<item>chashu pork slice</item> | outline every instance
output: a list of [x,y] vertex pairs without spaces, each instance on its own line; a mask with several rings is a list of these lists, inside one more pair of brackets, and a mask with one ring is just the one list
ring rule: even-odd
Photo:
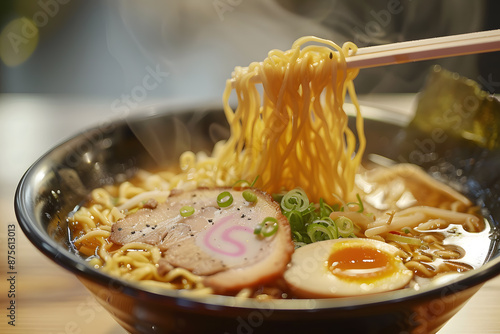
[[[267,283],[281,276],[290,260],[294,249],[288,220],[282,214],[278,203],[274,202],[269,194],[258,190],[253,190],[257,196],[256,203],[249,203],[242,196],[242,190],[226,189],[197,189],[191,191],[175,192],[163,203],[159,204],[154,208],[144,208],[123,218],[113,225],[110,240],[121,245],[132,242],[141,242],[158,246],[163,253],[158,269],[160,274],[166,273],[169,269],[177,267],[184,268],[196,274],[204,277],[204,284],[214,289],[215,293],[231,293],[245,288]],[[270,237],[261,237],[254,234],[254,229],[267,217],[275,217],[278,222],[278,231]],[[220,208],[217,203],[217,196],[223,191],[230,191],[234,202],[226,208]],[[180,209],[187,205],[193,207],[195,211],[190,217],[181,217]]]

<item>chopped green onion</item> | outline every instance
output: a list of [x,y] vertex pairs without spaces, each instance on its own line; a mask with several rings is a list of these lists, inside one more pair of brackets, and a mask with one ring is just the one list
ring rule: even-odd
[[253,191],[249,190],[244,190],[242,194],[243,197],[247,202],[254,203],[257,201],[257,196]]
[[324,225],[319,223],[318,221],[307,226],[307,234],[310,238],[312,242],[317,242],[315,241],[334,239],[334,235],[332,233],[331,229],[329,229]]
[[250,183],[246,180],[242,179],[237,181],[232,185],[232,188],[234,188],[239,185],[242,184],[250,185]]
[[364,206],[359,194],[356,194],[356,196],[358,200],[359,204],[359,208],[358,212],[361,213],[364,211]]
[[259,178],[258,174],[255,179],[254,179],[252,183],[250,183],[246,180],[242,179],[235,182],[232,187],[233,188],[240,184],[245,184],[249,186],[247,187],[253,187],[257,181],[258,177]]
[[224,208],[222,207],[227,207],[231,205],[233,201],[233,196],[227,191],[223,191],[225,192],[220,193],[217,198],[217,202],[219,206],[219,207]]
[[297,211],[296,210],[292,210],[289,214],[287,218],[288,218],[292,231],[300,231],[304,229],[305,225],[303,220],[303,216]]
[[304,191],[300,188],[296,188],[290,191],[284,195],[281,201],[281,207],[283,211],[288,212],[294,210],[301,212],[305,210],[309,207],[309,200],[307,196]]
[[319,203],[311,203],[303,189],[297,188],[285,193],[273,194],[273,199],[280,203],[282,212],[288,220],[291,228],[292,237],[295,243],[306,244],[322,240],[352,237],[356,237],[356,233],[361,229],[352,221],[346,217],[340,217],[335,222],[329,217],[332,212],[336,212],[349,211],[349,206],[357,205],[356,210],[361,213],[365,210],[359,194],[356,195],[358,202],[347,203],[342,206],[338,204],[331,206],[325,202],[323,198],[319,198]]
[[319,215],[322,217],[328,217],[334,210],[333,208],[324,202],[323,198],[320,198],[319,207]]
[[317,211],[316,207],[312,202],[307,208],[300,212],[304,217],[309,216],[307,215],[314,216],[316,219],[318,216],[316,212]]
[[337,225],[339,235],[343,237],[349,237],[354,231],[354,225],[351,219],[348,218],[344,216],[339,216],[335,221],[336,227]]
[[195,211],[195,209],[191,206],[184,206],[180,208],[180,215],[183,217],[188,217],[192,215]]
[[420,246],[423,245],[423,241],[419,239],[414,237],[404,236],[398,234],[388,233],[385,238],[386,240],[409,244],[414,245]]
[[259,176],[258,174],[250,185],[250,187],[254,187],[254,186],[257,181],[259,177]]
[[315,220],[314,223],[319,222],[325,225],[326,226],[335,226],[335,222],[329,217],[323,217],[323,218]]
[[325,217],[315,221],[321,223],[325,225],[332,235],[332,239],[338,239],[339,237],[338,228],[334,221],[330,218],[329,217]]
[[[357,200],[359,201],[355,202],[351,202],[346,204],[346,208],[345,209],[348,209],[350,205],[356,205],[358,206],[358,210],[355,212],[362,213],[364,211],[364,207],[361,199],[359,195],[360,194],[356,194]],[[345,211],[342,207],[340,211]]]
[[263,224],[264,223],[261,223],[257,225],[254,229],[254,234],[256,235],[260,235],[262,230]]
[[327,229],[332,233],[333,239],[337,239],[339,238],[339,234],[338,229],[336,225],[331,225],[327,226]]
[[293,239],[298,242],[302,242],[303,238],[302,234],[298,233],[300,232],[294,231],[292,234]]
[[[261,223],[256,226],[254,230],[254,234],[264,237],[269,237],[273,235],[277,232],[279,225],[277,219],[273,217],[266,217]],[[269,225],[268,222],[272,222]]]

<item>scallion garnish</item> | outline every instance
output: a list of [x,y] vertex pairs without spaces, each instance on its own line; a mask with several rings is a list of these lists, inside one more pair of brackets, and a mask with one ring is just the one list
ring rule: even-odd
[[219,206],[220,207],[222,208],[227,207],[231,205],[233,201],[233,197],[230,192],[226,191],[222,192],[217,196],[217,202]]
[[339,235],[343,237],[348,237],[352,235],[354,231],[354,225],[351,219],[348,218],[344,216],[342,216],[335,219],[335,223],[337,227]]
[[281,201],[281,207],[283,211],[288,212],[295,210],[299,212],[306,210],[309,206],[309,200],[307,196],[304,191],[300,188],[296,188],[290,191],[284,195]]
[[180,215],[183,217],[188,217],[192,215],[195,211],[195,209],[191,206],[184,206],[180,208]]
[[242,195],[243,197],[247,202],[254,203],[257,201],[257,195],[251,190],[246,190],[242,192]]
[[266,217],[261,223],[256,226],[254,230],[254,234],[255,234],[262,237],[269,237],[275,234],[278,230],[279,225],[277,219],[273,217]]
[[[358,206],[358,210],[355,212],[362,213],[364,210],[364,206],[362,201],[359,195],[360,194],[356,194],[357,202],[351,202],[346,204],[346,208],[348,211],[349,206],[353,205],[357,205]],[[342,211],[347,211],[342,208],[341,210]]]
[[327,229],[329,228],[323,224],[322,225],[319,220],[307,226],[307,234],[311,240],[311,242],[314,242],[322,240],[326,240],[335,239],[331,229]]
[[250,187],[254,187],[254,186],[257,181],[259,177],[259,176],[258,174],[250,185]]
[[258,174],[255,179],[254,179],[252,183],[250,183],[246,180],[242,179],[237,181],[233,184],[232,188],[236,187],[236,186],[241,184],[243,187],[245,184],[249,187],[253,187],[257,181],[258,177],[259,178]]
[[287,217],[289,221],[292,231],[299,231],[303,230],[305,226],[304,222],[303,217],[298,211],[295,210],[291,210]]
[[303,240],[303,235],[296,231],[293,231],[292,234],[294,240],[298,242],[302,242]]
[[361,229],[352,221],[346,217],[339,217],[334,221],[329,217],[332,212],[349,211],[348,207],[353,207],[355,204],[358,212],[364,212],[364,207],[359,195],[356,195],[358,202],[354,202],[348,203],[343,206],[336,204],[330,207],[321,197],[318,204],[310,203],[308,198],[304,191],[300,188],[296,188],[286,193],[273,194],[273,198],[281,204],[281,210],[288,220],[291,228],[292,236],[296,246],[307,244],[317,241],[329,239],[346,238],[352,238],[356,237],[355,232]]
[[323,198],[320,198],[319,207],[319,215],[322,217],[328,217],[334,210],[334,209],[324,202]]

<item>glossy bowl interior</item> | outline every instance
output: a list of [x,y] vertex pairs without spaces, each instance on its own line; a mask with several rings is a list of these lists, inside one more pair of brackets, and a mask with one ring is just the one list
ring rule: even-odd
[[[490,250],[487,263],[479,269],[464,274],[461,279],[442,285],[429,286],[421,291],[403,290],[356,298],[283,300],[261,302],[221,296],[198,297],[186,295],[179,291],[168,291],[142,287],[134,283],[111,277],[90,267],[72,249],[68,240],[66,216],[78,206],[94,188],[129,178],[139,169],[155,170],[177,165],[179,155],[186,150],[209,152],[215,142],[228,136],[227,124],[220,108],[185,108],[178,110],[163,110],[124,120],[119,120],[83,132],[60,144],[36,161],[20,181],[15,198],[15,208],[20,226],[32,243],[47,256],[61,266],[75,274],[124,328],[133,333],[192,333],[331,332],[332,326],[340,332],[393,333],[407,332],[430,333],[435,332],[462,307],[484,282],[500,273],[499,245],[495,239]],[[498,237],[498,222],[500,210],[497,200],[500,190],[490,184],[495,183],[499,173],[493,172],[487,179],[480,171],[488,168],[497,171],[494,159],[485,150],[459,142],[450,141],[442,145],[425,141],[426,135],[406,128],[409,118],[378,109],[363,107],[368,148],[365,158],[387,157],[396,161],[410,160],[418,151],[424,155],[432,153],[435,159],[423,160],[422,166],[450,182],[460,181],[469,197],[488,208],[486,215],[491,224],[494,237]],[[469,160],[481,156],[482,165],[466,168],[462,166]],[[459,167],[462,173],[459,179],[456,172]]]

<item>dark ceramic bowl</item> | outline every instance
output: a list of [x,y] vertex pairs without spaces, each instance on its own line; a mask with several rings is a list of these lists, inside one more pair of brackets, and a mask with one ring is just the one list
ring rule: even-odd
[[[188,149],[195,151],[210,150],[214,142],[228,135],[227,124],[220,109],[193,108],[189,109],[156,113],[110,123],[105,127],[94,128],[79,134],[59,145],[39,159],[26,173],[20,182],[15,199],[15,209],[21,228],[33,244],[48,257],[64,268],[74,273],[99,301],[126,330],[135,333],[328,333],[332,332],[395,333],[407,332],[434,333],[449,320],[480,287],[484,282],[500,273],[500,260],[497,240],[493,239],[487,262],[479,269],[468,272],[458,280],[446,284],[430,286],[418,292],[409,289],[354,298],[295,300],[260,302],[221,296],[198,298],[184,296],[178,291],[164,291],[140,287],[133,283],[114,278],[92,268],[72,250],[68,241],[66,217],[94,188],[130,177],[139,169],[156,169],[177,164],[180,153]],[[380,155],[399,161],[409,159],[417,153],[430,156],[423,167],[449,182],[461,181],[466,194],[473,200],[491,209],[485,213],[495,234],[500,216],[497,200],[500,190],[488,185],[496,181],[498,159],[492,159],[487,151],[467,144],[449,141],[443,144],[424,145],[426,135],[406,128],[410,119],[377,109],[364,108],[367,143],[367,158]],[[482,165],[472,165],[466,162],[478,155]],[[488,168],[492,171],[487,179],[481,172]],[[461,167],[461,174],[455,171]]]

